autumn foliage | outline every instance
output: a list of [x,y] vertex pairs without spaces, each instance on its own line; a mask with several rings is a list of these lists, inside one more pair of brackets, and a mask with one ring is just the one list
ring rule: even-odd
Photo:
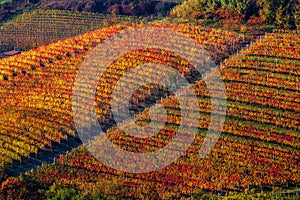
[[[231,191],[241,192],[247,189],[278,185],[295,185],[300,182],[298,161],[300,157],[299,147],[300,117],[299,75],[300,43],[299,32],[281,31],[268,34],[238,54],[223,60],[240,47],[241,40],[236,33],[183,24],[147,24],[142,26],[162,27],[181,32],[193,38],[207,50],[216,63],[221,63],[219,71],[226,86],[227,111],[225,124],[220,138],[212,152],[203,159],[198,157],[200,147],[207,132],[211,114],[211,105],[209,92],[203,80],[195,80],[191,85],[198,97],[199,110],[193,110],[193,105],[189,106],[191,112],[200,112],[199,123],[197,127],[199,131],[194,142],[185,154],[169,166],[152,173],[134,174],[117,171],[101,164],[82,146],[62,155],[52,164],[46,164],[26,174],[31,179],[49,185],[53,184],[63,187],[75,188],[81,191],[94,190],[111,192],[108,187],[98,188],[94,186],[104,179],[115,185],[121,184],[119,196],[134,198],[157,197],[165,199],[170,198],[177,198],[181,195],[187,195],[193,192],[222,194]],[[72,121],[72,109],[71,100],[73,83],[81,63],[89,52],[102,41],[129,29],[142,27],[135,24],[122,24],[101,29],[34,49],[16,56],[0,60],[1,87],[0,94],[1,109],[0,150],[1,165],[6,166],[18,160],[22,167],[22,158],[37,155],[40,149],[51,148],[54,142],[59,143],[70,136],[76,136],[76,130]],[[106,125],[111,123],[110,100],[113,87],[126,70],[147,62],[166,64],[182,72],[189,72],[190,64],[179,56],[167,51],[150,48],[131,52],[116,60],[101,78],[97,87],[95,106],[99,122]],[[167,108],[169,115],[166,126],[160,130],[158,136],[148,140],[130,137],[115,126],[107,126],[106,134],[115,144],[124,149],[135,152],[152,151],[162,147],[174,136],[176,128],[180,123],[180,106],[177,102],[173,94],[158,99],[158,103]],[[160,95],[160,90],[151,86],[146,87],[132,96],[133,107],[141,106],[137,102],[141,102],[146,97]],[[145,109],[135,115],[141,124],[147,123],[149,110]],[[19,187],[23,184],[24,179],[9,178],[7,182],[12,182]],[[17,189],[3,183],[5,195]],[[130,81],[140,78],[149,78],[146,73],[134,78]],[[87,87],[87,83],[80,82],[83,92]],[[211,69],[207,76],[213,76],[216,69]],[[181,44],[174,38],[170,38],[174,43]],[[169,73],[162,68],[158,73]],[[158,127],[153,123],[153,129]],[[217,90],[217,86],[212,87]]]

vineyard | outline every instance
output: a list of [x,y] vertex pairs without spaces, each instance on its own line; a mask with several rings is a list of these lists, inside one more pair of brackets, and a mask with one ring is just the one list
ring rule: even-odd
[[[208,91],[202,81],[197,82],[194,87],[198,93],[201,116],[198,126],[200,130],[194,145],[189,150],[186,155],[178,160],[172,165],[151,174],[131,174],[121,173],[106,167],[98,163],[83,149],[75,150],[59,159],[54,166],[50,165],[45,166],[34,172],[32,176],[48,183],[55,183],[66,186],[70,186],[85,190],[89,190],[91,186],[82,183],[82,178],[96,184],[97,178],[110,177],[113,182],[120,182],[133,188],[126,195],[134,195],[135,188],[143,187],[146,182],[155,183],[158,193],[167,194],[179,191],[184,194],[188,194],[197,188],[204,192],[218,192],[241,191],[250,187],[266,188],[274,186],[287,185],[292,188],[299,184],[299,111],[299,54],[299,39],[295,40],[294,33],[275,33],[266,35],[264,39],[252,45],[238,56],[234,56],[225,62],[221,68],[222,76],[226,84],[227,91],[228,111],[221,138],[210,155],[203,160],[197,159],[197,154],[208,126],[210,115],[210,107]],[[147,152],[164,146],[173,135],[178,125],[179,110],[175,98],[171,96],[161,100],[161,104],[169,109],[172,117],[168,119],[167,124],[157,137],[151,140],[135,139],[130,137],[114,126],[106,132],[113,142],[125,149],[137,152]],[[136,116],[140,123],[147,122],[147,110]],[[141,56],[134,56],[134,63],[138,63]],[[63,170],[64,177],[60,175]],[[276,50],[281,46],[281,51]],[[85,174],[83,178],[80,174]]]
[[130,21],[137,20],[137,17],[123,16],[117,16],[101,14],[76,12],[57,10],[32,10],[19,15],[0,26],[0,52],[8,51],[14,48],[17,48],[23,50],[27,50],[56,41],[88,32],[96,30],[102,27],[107,26],[125,21]]
[[[12,149],[4,159],[9,159],[19,160],[22,156],[27,157],[29,153],[35,153],[45,145],[50,146],[52,141],[59,142],[59,138],[66,138],[67,135],[74,135],[74,129],[72,129],[70,103],[73,83],[78,69],[86,54],[93,46],[125,29],[125,25],[119,25],[88,33],[51,44],[47,46],[42,46],[37,49],[29,51],[13,57],[7,58],[1,60],[1,99],[3,107],[2,112],[4,120],[2,120],[3,126],[10,125],[3,129],[3,138],[10,142],[12,136],[6,134],[14,134],[19,143],[10,147],[6,144],[7,149]],[[189,25],[171,27],[175,30],[179,30],[187,34],[194,34],[195,38],[210,50],[216,61],[233,48],[232,43],[237,49],[239,45],[239,38],[233,33],[229,33],[218,30],[201,30],[201,27],[190,29]],[[99,89],[99,105],[103,101],[108,94]],[[162,58],[159,52],[147,58],[150,60]],[[205,40],[218,42],[223,49],[219,49],[215,43]]]
[[[1,126],[0,133],[1,165],[7,175],[18,175],[23,172],[33,180],[50,185],[57,185],[84,191],[99,189],[110,195],[116,195],[116,190],[95,187],[104,179],[111,185],[119,184],[124,187],[117,195],[125,197],[136,197],[136,190],[141,190],[140,195],[147,195],[153,190],[157,192],[160,198],[169,198],[188,195],[192,193],[210,193],[222,195],[232,192],[243,192],[247,189],[254,188],[269,189],[273,187],[299,187],[300,177],[299,167],[300,153],[300,42],[299,32],[281,31],[268,34],[245,49],[225,60],[242,46],[242,38],[233,32],[206,28],[184,24],[154,24],[150,25],[118,24],[42,46],[15,56],[0,60],[0,78]],[[132,113],[139,124],[144,125],[149,123],[149,106],[156,102],[167,110],[168,116],[165,126],[160,130],[160,119],[151,123],[153,130],[159,129],[157,136],[150,139],[140,139],[132,137],[120,130],[114,123],[110,107],[110,101],[113,89],[119,79],[126,71],[144,63],[152,63],[165,64],[179,71],[192,82],[191,86],[195,91],[198,98],[199,110],[195,110],[195,106],[188,104],[191,113],[200,112],[199,122],[183,125],[196,127],[199,131],[194,142],[185,155],[169,166],[154,172],[139,174],[121,172],[102,165],[89,153],[79,139],[73,123],[72,112],[72,89],[79,67],[90,51],[98,44],[112,36],[140,26],[164,27],[190,36],[205,48],[216,64],[221,63],[220,72],[226,87],[227,113],[221,136],[211,153],[203,159],[198,158],[198,154],[209,125],[212,107],[209,92],[203,80],[198,77],[193,77],[193,71],[190,63],[174,53],[163,50],[150,48],[130,52],[117,59],[106,71],[99,81],[95,103],[98,120],[113,143],[126,150],[134,152],[150,152],[165,146],[174,136],[178,127],[183,122],[180,118],[180,106],[174,94],[168,94],[165,88],[152,85],[146,85],[131,96]],[[168,74],[168,70],[162,69],[158,72],[146,71],[141,72],[138,77],[132,77],[131,81],[149,78],[149,74]],[[169,38],[181,48],[185,48],[179,38]],[[82,91],[89,92],[87,83],[81,82]],[[217,69],[211,69],[207,76],[213,76]],[[219,91],[218,85],[212,85],[214,91]],[[126,119],[121,126],[127,126]],[[185,135],[191,134],[186,130]]]

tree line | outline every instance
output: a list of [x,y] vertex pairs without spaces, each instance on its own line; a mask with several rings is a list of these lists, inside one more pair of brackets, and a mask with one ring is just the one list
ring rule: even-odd
[[295,29],[300,27],[300,5],[299,0],[187,0],[180,5],[176,7],[172,10],[171,14],[178,17],[201,18],[219,18],[218,11],[229,11],[228,17],[232,17],[232,15],[238,15],[242,17],[245,22],[252,17],[251,16],[259,17],[261,20],[267,24],[277,25],[278,27],[290,29]]

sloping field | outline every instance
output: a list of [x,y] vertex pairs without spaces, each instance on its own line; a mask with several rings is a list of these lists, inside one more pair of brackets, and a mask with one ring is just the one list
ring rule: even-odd
[[[14,175],[24,172],[41,164],[42,161],[48,162],[52,162],[54,158],[79,145],[82,142],[76,138],[76,133],[72,119],[72,109],[71,102],[73,85],[78,69],[89,51],[103,40],[120,32],[133,27],[124,25],[118,25],[91,32],[34,49],[16,56],[11,57],[0,60],[1,100],[1,151],[1,166],[4,166],[9,174]],[[240,38],[234,33],[219,30],[207,29],[185,25],[162,25],[175,31],[179,31],[191,35],[208,50],[215,61],[222,59],[226,55],[240,46]],[[175,67],[179,62],[178,57],[165,52],[166,59],[161,52],[149,49],[149,51],[133,52],[130,57],[137,59],[132,62],[127,62],[128,58],[121,58],[116,63],[124,63],[125,65],[142,63],[147,61],[164,62],[170,60]],[[106,78],[110,80],[105,84],[103,89],[99,86],[96,98],[96,104],[100,117],[103,116],[108,120],[102,125],[110,129],[113,125],[103,110],[107,108],[109,92],[106,88],[110,88],[113,83],[111,78],[120,76],[119,71],[111,71]],[[82,83],[82,89],[85,90],[85,83]],[[148,56],[141,57],[145,52]],[[184,61],[181,65],[185,66]]]
[[99,29],[106,26],[126,21],[133,21],[136,17],[122,16],[116,16],[83,12],[77,12],[58,10],[32,10],[19,15],[0,26],[0,52],[8,51],[14,48],[19,48],[22,50],[28,50],[39,46],[44,45],[81,34]]
[[[187,195],[192,192],[215,192],[242,191],[250,187],[268,188],[274,185],[293,187],[299,184],[300,134],[300,87],[299,83],[300,63],[300,38],[297,32],[285,32],[268,34],[245,50],[227,60],[220,68],[221,74],[226,86],[227,114],[221,137],[212,152],[203,159],[198,158],[198,153],[209,125],[211,110],[210,96],[204,81],[198,78],[192,80],[192,87],[198,96],[199,110],[194,110],[194,105],[190,106],[192,112],[201,112],[198,127],[199,132],[194,142],[185,155],[169,166],[152,173],[134,174],[120,172],[107,167],[98,162],[82,147],[73,150],[69,153],[60,157],[53,165],[44,165],[37,170],[26,174],[33,179],[50,184],[54,183],[83,190],[92,190],[104,178],[114,183],[120,183],[128,188],[123,196],[133,196],[138,188],[149,188],[144,193],[155,189],[162,198],[175,194]],[[117,25],[111,27],[88,33],[35,49],[16,56],[0,60],[1,86],[1,152],[1,164],[9,175],[15,175],[40,165],[42,161],[50,162],[60,154],[80,145],[72,120],[72,88],[78,69],[89,51],[103,40],[133,27]],[[189,76],[190,63],[168,51],[153,49],[143,49],[126,54],[111,65],[104,76],[100,79],[95,100],[95,105],[99,121],[112,141],[124,149],[135,152],[146,152],[155,150],[164,146],[171,140],[180,124],[180,106],[173,95],[166,93],[163,88],[147,86],[132,96],[133,112],[139,124],[147,124],[149,120],[146,98],[151,104],[156,102],[164,106],[170,115],[165,126],[160,130],[158,135],[151,139],[140,139],[134,138],[123,132],[114,124],[110,109],[110,99],[113,87],[126,70],[147,62],[167,64]],[[204,29],[199,26],[177,25],[158,25],[182,32],[193,37],[208,50],[213,59],[218,62],[225,56],[239,48],[239,38],[233,33],[220,30]],[[147,78],[148,73],[143,73],[138,77],[133,77],[132,82],[137,78]],[[82,82],[82,90],[87,92],[87,83]],[[154,120],[153,129],[158,127]],[[169,73],[163,69],[159,73]],[[208,76],[214,75],[214,69]]]
[[[117,182],[128,187],[125,193],[120,194],[126,196],[135,196],[137,189],[146,188],[144,194],[150,194],[153,190],[159,193],[160,197],[169,197],[175,194],[187,195],[192,192],[201,193],[219,193],[223,194],[230,191],[243,191],[248,188],[261,188],[268,191],[275,186],[290,188],[299,186],[300,177],[299,168],[300,151],[299,146],[300,134],[300,86],[299,82],[300,64],[300,37],[295,37],[296,32],[276,32],[278,33],[267,34],[262,40],[255,43],[245,50],[227,60],[221,67],[221,73],[227,89],[227,116],[221,137],[210,154],[203,159],[198,158],[199,150],[208,127],[211,108],[208,91],[202,79],[192,85],[198,95],[201,116],[199,120],[199,134],[187,153],[170,166],[152,173],[136,174],[124,173],[107,167],[96,161],[84,148],[80,148],[60,157],[54,165],[46,165],[33,172],[29,176],[43,182],[71,187],[81,190],[91,190],[98,184],[97,179],[103,179],[110,180],[113,185]],[[179,124],[180,108],[174,96],[171,95],[158,101],[162,105],[166,108],[172,117],[168,118],[166,126],[152,139],[136,139],[123,132],[116,126],[108,129],[106,133],[113,142],[124,149],[136,152],[142,152],[153,151],[166,145],[173,137]],[[148,110],[146,109],[135,116],[141,124],[149,122]],[[115,69],[131,65],[116,62],[114,68]],[[141,55],[133,57],[134,63],[143,59]],[[144,97],[137,97],[140,103]],[[108,104],[102,99],[103,105]],[[177,63],[171,63],[175,68]],[[152,128],[159,127],[154,124]],[[151,94],[155,97],[156,92]],[[103,106],[103,110],[108,110]]]

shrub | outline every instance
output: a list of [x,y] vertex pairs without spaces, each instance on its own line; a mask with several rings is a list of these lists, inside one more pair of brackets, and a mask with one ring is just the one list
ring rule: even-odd
[[268,32],[272,32],[274,30],[274,26],[267,25],[266,27],[265,25],[265,31]]

